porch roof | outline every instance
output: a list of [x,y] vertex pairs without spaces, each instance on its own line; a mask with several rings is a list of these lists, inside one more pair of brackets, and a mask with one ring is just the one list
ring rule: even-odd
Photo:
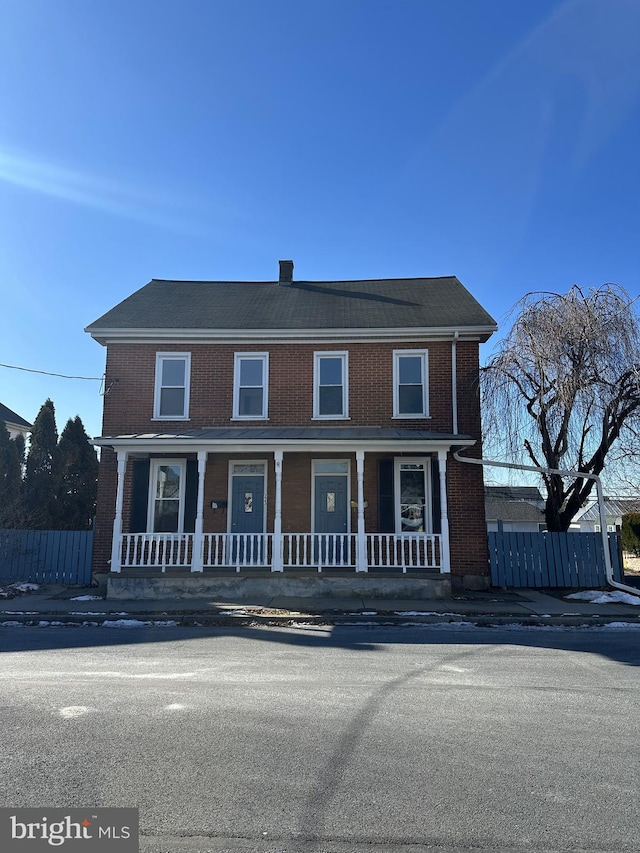
[[419,450],[423,451],[443,449],[449,450],[453,446],[469,446],[476,443],[471,436],[406,428],[360,427],[333,427],[221,427],[101,436],[93,440],[94,445],[145,452],[193,452],[199,449],[217,448],[235,451],[243,450],[287,449],[296,451],[315,450],[340,450],[353,452],[357,449],[384,450]]

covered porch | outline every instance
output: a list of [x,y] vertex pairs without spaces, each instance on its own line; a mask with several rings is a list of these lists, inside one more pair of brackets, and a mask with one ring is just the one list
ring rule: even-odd
[[[114,448],[117,459],[117,479],[110,566],[111,574],[175,576],[285,573],[291,575],[315,573],[389,575],[450,574],[450,563],[447,479],[447,459],[451,448],[474,444],[468,436],[446,435],[411,429],[348,428],[214,428],[205,430],[100,438],[96,443]],[[136,508],[135,488],[146,485],[146,495]]]

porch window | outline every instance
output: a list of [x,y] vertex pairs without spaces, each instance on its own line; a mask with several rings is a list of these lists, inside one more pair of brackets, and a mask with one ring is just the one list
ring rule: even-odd
[[181,461],[157,460],[152,463],[150,471],[150,487],[149,518],[148,529],[154,532],[182,532],[184,515],[185,471],[185,463]]
[[430,466],[426,460],[406,460],[396,459],[395,481],[396,509],[396,533],[410,532],[419,533],[431,532],[431,513],[427,510],[430,505]]
[[190,365],[190,353],[156,353],[156,364],[154,418],[175,420],[188,418]]
[[396,418],[425,418],[429,416],[428,409],[428,350],[401,350],[394,352],[393,378],[394,390],[393,415]]
[[313,418],[318,419],[348,419],[348,352],[315,352],[314,357],[314,403]]
[[235,353],[234,378],[233,419],[267,419],[268,371],[268,353]]

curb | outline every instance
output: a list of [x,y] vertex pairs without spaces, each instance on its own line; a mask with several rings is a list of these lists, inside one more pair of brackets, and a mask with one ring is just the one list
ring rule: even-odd
[[369,616],[337,614],[312,616],[303,614],[271,615],[254,614],[232,615],[198,614],[142,613],[128,612],[125,616],[119,613],[99,615],[89,614],[84,617],[78,614],[43,613],[39,614],[0,614],[0,627],[100,627],[106,622],[133,621],[144,623],[141,627],[292,627],[342,625],[355,627],[437,625],[463,624],[478,627],[499,627],[509,625],[517,625],[523,627],[574,627],[587,628],[602,627],[612,623],[624,623],[640,626],[640,616],[602,616],[598,615],[544,616],[516,614],[482,615],[449,614],[445,615],[413,616],[380,615]]

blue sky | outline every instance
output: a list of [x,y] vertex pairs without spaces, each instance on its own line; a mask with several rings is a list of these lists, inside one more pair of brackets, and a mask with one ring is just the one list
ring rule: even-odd
[[[523,293],[616,282],[639,295],[640,229],[640,51],[640,4],[635,0],[315,0],[5,0],[0,6],[0,214],[1,362],[56,373],[100,377],[105,352],[82,328],[152,278],[267,280],[276,278],[278,258],[294,258],[296,277],[310,280],[455,274],[499,321]],[[47,395],[55,401],[59,427],[78,413],[93,436],[102,430],[99,382],[61,379],[0,368],[0,400],[31,421]]]

